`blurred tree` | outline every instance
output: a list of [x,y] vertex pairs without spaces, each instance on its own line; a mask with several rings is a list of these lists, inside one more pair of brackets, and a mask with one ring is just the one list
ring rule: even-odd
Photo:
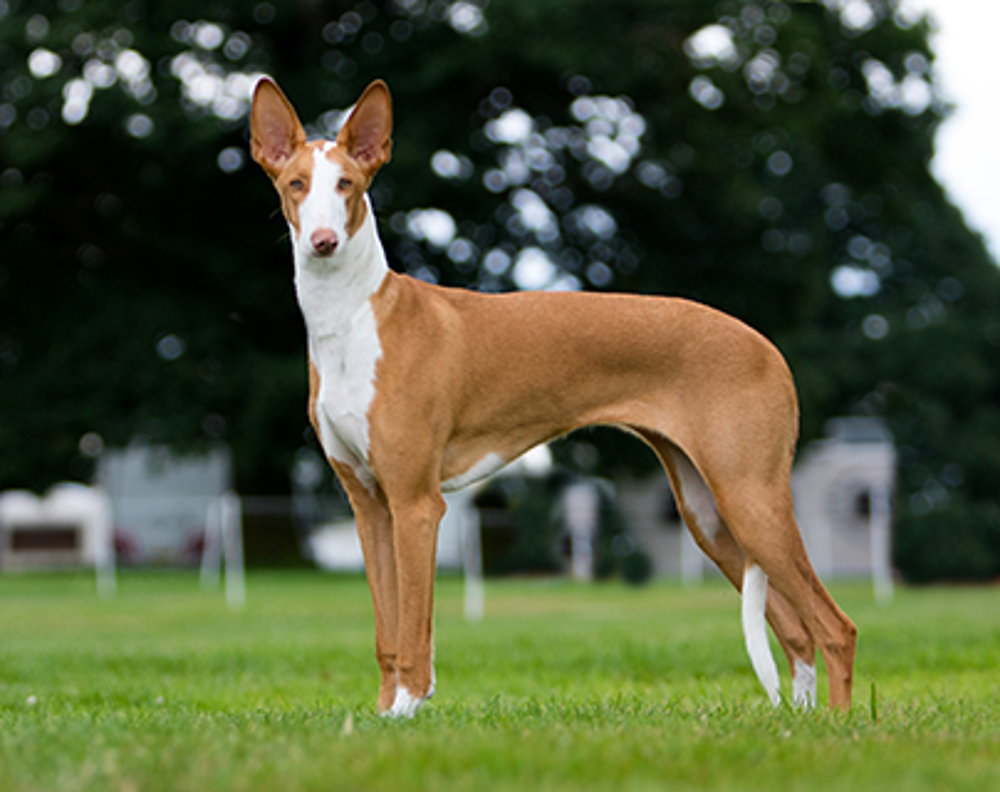
[[[0,485],[42,487],[58,477],[85,476],[100,448],[138,436],[192,450],[222,440],[232,446],[243,491],[284,490],[292,457],[310,438],[304,416],[303,336],[292,293],[285,230],[266,180],[247,164],[245,118],[250,88],[260,72],[275,75],[314,134],[332,134],[343,110],[372,77],[385,77],[394,91],[397,125],[393,163],[379,175],[373,192],[393,266],[427,279],[482,288],[612,288],[685,295],[727,310],[767,333],[785,351],[796,373],[802,398],[804,440],[818,436],[826,419],[845,412],[886,416],[902,449],[897,560],[911,578],[1000,575],[997,436],[1000,432],[1000,274],[928,172],[936,126],[947,111],[930,74],[928,23],[891,0],[825,0],[821,3],[677,0],[567,0],[328,2],[0,0]],[[649,464],[633,444],[596,432],[563,442],[559,454],[583,467]]]

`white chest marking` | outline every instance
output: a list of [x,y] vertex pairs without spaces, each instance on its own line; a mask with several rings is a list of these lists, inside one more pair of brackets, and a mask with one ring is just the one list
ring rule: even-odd
[[[360,482],[374,493],[375,481],[370,464],[369,412],[375,396],[376,364],[383,353],[371,300],[389,270],[378,238],[370,203],[361,227],[349,238],[346,232],[347,208],[343,197],[334,190],[343,169],[323,156],[328,147],[314,152],[314,166],[309,193],[300,207],[300,229],[298,235],[293,232],[297,297],[306,323],[311,358],[317,370],[320,385],[315,407],[320,439],[327,455],[351,468]],[[341,242],[333,257],[314,257],[309,236],[321,227],[334,230]]]
[[349,465],[363,485],[372,490],[374,486],[374,478],[369,467],[369,411],[375,395],[375,376],[376,364],[382,353],[374,314],[370,304],[366,302],[353,316],[349,326],[343,335],[325,336],[311,341],[313,360],[321,380],[316,410],[324,450],[337,461]]
[[486,478],[504,467],[506,463],[500,456],[491,452],[481,459],[466,471],[443,482],[440,489],[444,492],[452,492],[463,488]]

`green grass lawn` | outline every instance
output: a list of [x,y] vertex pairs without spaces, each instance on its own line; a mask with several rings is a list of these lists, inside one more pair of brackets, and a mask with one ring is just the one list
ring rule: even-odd
[[124,575],[116,599],[102,603],[86,576],[0,576],[0,791],[143,790],[514,790],[645,789],[984,790],[1000,788],[1000,588],[901,589],[892,607],[876,607],[866,585],[836,586],[834,593],[861,629],[854,709],[850,714],[772,710],[753,675],[741,641],[738,597],[720,583],[689,591],[667,583],[634,590],[615,584],[582,587],[552,580],[489,584],[486,620],[470,625],[461,618],[461,583],[447,578],[438,582],[437,695],[412,722],[387,722],[373,713],[377,684],[370,601],[362,579],[287,573],[250,575],[246,610],[229,613],[220,593],[203,593],[192,575]]

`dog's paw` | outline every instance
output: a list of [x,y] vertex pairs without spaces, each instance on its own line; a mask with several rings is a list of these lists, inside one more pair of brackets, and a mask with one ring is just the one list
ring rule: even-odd
[[394,702],[390,709],[383,713],[385,717],[394,718],[413,718],[422,705],[428,699],[414,696],[404,687],[398,686]]
[[817,696],[817,677],[815,665],[810,665],[797,658],[794,664],[793,687],[793,704],[800,709],[807,710],[815,709]]

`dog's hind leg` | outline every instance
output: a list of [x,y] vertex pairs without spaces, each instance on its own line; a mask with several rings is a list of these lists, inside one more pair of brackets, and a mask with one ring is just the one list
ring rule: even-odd
[[[638,431],[639,435],[653,448],[663,463],[686,525],[699,546],[744,597],[742,611],[745,636],[755,670],[770,699],[775,702],[779,685],[771,670],[773,663],[759,617],[754,621],[753,614],[764,605],[766,616],[786,656],[793,678],[793,701],[798,704],[808,704],[815,701],[815,656],[813,640],[805,625],[783,597],[769,585],[762,589],[756,572],[749,575],[757,587],[747,595],[745,584],[749,567],[746,555],[734,539],[726,523],[719,514],[714,497],[692,462],[682,450],[662,435],[648,431]],[[751,643],[747,627],[755,628],[755,638]]]
[[[759,486],[732,486],[723,488],[724,496],[719,499],[719,508],[736,542],[751,561],[761,567],[773,586],[809,632],[823,656],[827,670],[831,707],[850,707],[856,639],[856,627],[836,604],[816,575],[808,559],[795,520],[787,484],[774,484],[771,489]],[[794,691],[800,701],[808,704],[811,693],[810,674],[815,673],[812,666],[796,669],[802,676]]]
[[[763,623],[758,614],[763,605],[766,617],[785,655],[792,677],[792,703],[807,709],[816,703],[816,681],[814,641],[804,623],[758,567],[750,562],[736,543],[725,522],[720,520],[721,524],[712,542],[703,544],[706,553],[742,593],[741,613],[747,649],[758,677],[772,701],[776,703],[772,692],[777,686],[776,682],[772,687],[766,680],[772,678],[769,672],[763,671],[771,665],[770,653],[764,643],[766,639]],[[742,578],[737,576],[742,567]]]
[[786,656],[792,676],[792,704],[803,709],[813,709],[817,701],[817,678],[814,640],[806,626],[778,590],[769,582],[767,594],[767,606],[768,620]]

